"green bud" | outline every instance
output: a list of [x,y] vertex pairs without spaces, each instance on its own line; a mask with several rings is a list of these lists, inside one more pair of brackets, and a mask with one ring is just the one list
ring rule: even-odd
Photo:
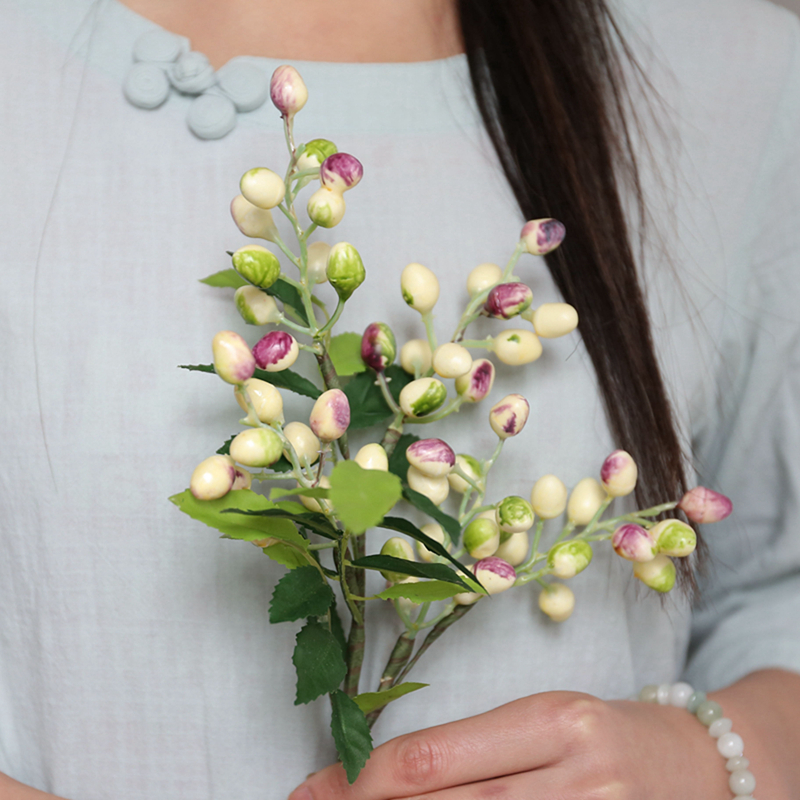
[[230,455],[236,462],[249,467],[267,467],[278,461],[282,454],[282,441],[276,432],[270,428],[255,428],[240,433],[232,441],[230,447]]
[[666,593],[674,587],[676,580],[676,569],[674,563],[666,555],[660,554],[650,561],[646,562],[638,562],[634,564],[633,575],[650,588],[661,593]]
[[471,557],[481,559],[494,555],[500,545],[500,533],[496,524],[490,519],[479,517],[471,522],[463,532],[463,544]]
[[298,160],[298,170],[303,171],[315,168],[319,168],[323,161],[330,156],[338,152],[336,145],[332,142],[325,139],[319,138],[307,142],[303,151]]
[[354,291],[365,281],[366,273],[362,260],[357,250],[350,244],[346,242],[340,242],[332,247],[328,256],[326,272],[328,280],[343,301],[349,300]]
[[[393,537],[385,542],[381,549],[380,554],[406,560],[411,562],[415,561],[414,551],[409,542],[400,537]],[[404,574],[390,571],[381,571],[381,573],[386,580],[395,583],[401,582],[409,576]]]
[[529,502],[519,496],[509,496],[504,499],[497,508],[496,513],[497,521],[501,531],[506,535],[501,537],[501,542],[505,541],[512,534],[527,531],[533,526],[534,520],[533,510]]
[[592,560],[592,548],[586,541],[574,540],[557,544],[549,550],[547,563],[551,573],[557,577],[565,579],[573,577],[584,570]]
[[239,312],[245,322],[254,325],[262,325],[281,322],[282,314],[274,298],[256,287],[248,284],[238,288],[234,295],[234,301]]
[[656,543],[657,552],[673,557],[684,557],[690,555],[696,549],[696,534],[690,526],[677,519],[668,519],[660,522],[649,531]]
[[259,245],[248,245],[236,251],[232,257],[233,266],[239,274],[251,283],[262,288],[268,288],[273,285],[280,275],[281,269],[277,257],[265,248]]
[[400,392],[399,401],[400,407],[406,415],[416,417],[423,416],[436,410],[444,403],[447,397],[447,389],[442,382],[434,378],[421,378],[407,384]]

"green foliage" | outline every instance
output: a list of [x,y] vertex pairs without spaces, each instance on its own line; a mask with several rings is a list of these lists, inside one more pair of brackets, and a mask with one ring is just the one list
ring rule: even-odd
[[[288,369],[278,372],[268,372],[257,368],[254,372],[254,377],[270,383],[277,388],[282,388],[315,400],[323,393],[312,382],[300,375]],[[216,374],[213,365],[180,365],[178,368],[212,374]]]
[[368,369],[361,357],[361,344],[362,336],[356,333],[346,332],[333,337],[328,348],[329,355],[336,371],[340,377],[348,376],[364,372]]
[[283,577],[276,585],[269,608],[270,623],[294,621],[308,617],[324,616],[334,601],[334,595],[330,586],[322,577],[319,571],[314,566],[305,566],[296,569]]
[[376,597],[386,600],[401,598],[406,598],[416,603],[433,602],[448,599],[463,591],[460,586],[442,581],[425,581],[417,583],[408,583],[396,584],[379,593]]
[[370,555],[351,562],[353,567],[391,572],[418,577],[448,582],[459,586],[461,591],[474,591],[456,572],[445,565],[440,563],[421,563],[385,555]]
[[295,705],[305,704],[324,694],[335,692],[345,678],[347,669],[340,645],[335,636],[317,621],[309,620],[297,635],[295,648],[292,659],[297,675],[297,691]]
[[332,707],[331,728],[336,748],[350,784],[354,783],[370,756],[373,744],[368,724],[364,713],[356,702],[340,690],[331,693],[331,703]]
[[215,273],[200,280],[200,282],[213,287],[226,288],[231,288],[236,289],[249,283],[243,279],[234,269],[230,268]]
[[304,528],[329,539],[338,539],[341,534],[327,519],[323,514],[312,512],[300,513],[294,510],[289,510],[282,502],[280,506],[271,504],[276,507],[244,511],[244,514],[260,517],[275,518],[290,520],[300,525]]
[[405,483],[408,471],[410,465],[406,455],[407,448],[416,441],[419,441],[420,437],[412,434],[403,434],[399,438],[393,451],[389,459],[389,471],[398,476]]
[[365,715],[384,706],[393,701],[408,694],[426,687],[430,684],[407,682],[396,685],[386,691],[363,693],[356,696],[354,701]]
[[414,490],[407,486],[403,486],[403,497],[418,509],[440,524],[449,536],[453,544],[457,545],[459,541],[461,529],[460,523],[454,518],[445,513],[438,507],[426,496]]
[[262,548],[262,552],[271,559],[291,570],[301,567],[308,566],[309,562],[308,557],[301,553],[291,545],[283,543],[278,543]]
[[308,325],[308,320],[302,298],[298,290],[283,278],[279,278],[277,281],[267,288],[262,288],[265,292],[281,300],[285,306],[291,307],[297,314],[303,325]]
[[380,523],[384,516],[396,503],[402,495],[402,486],[398,476],[378,470],[365,470],[353,461],[341,461],[333,470],[330,477],[331,486],[330,499],[337,517],[350,532],[360,534]]
[[448,560],[459,570],[463,572],[467,571],[466,567],[453,557],[442,544],[428,536],[409,521],[402,518],[394,517],[385,517],[380,527],[391,530],[403,533],[425,545],[430,551]]
[[337,608],[336,600],[334,596],[334,600],[329,610],[330,618],[330,628],[331,632],[336,639],[342,650],[343,658],[347,659],[347,641],[342,624]]
[[284,497],[290,496],[305,497],[316,499],[327,499],[330,493],[329,489],[322,487],[303,488],[296,487],[292,488],[273,488],[270,492],[270,499],[274,501]]
[[[350,429],[355,430],[367,428],[387,421],[392,418],[393,414],[382,395],[380,388],[376,383],[376,376],[371,370],[360,374],[354,378],[344,387],[344,391],[348,398],[351,410],[351,420]],[[402,388],[413,379],[397,365],[392,365],[385,370],[391,395],[397,400]]]

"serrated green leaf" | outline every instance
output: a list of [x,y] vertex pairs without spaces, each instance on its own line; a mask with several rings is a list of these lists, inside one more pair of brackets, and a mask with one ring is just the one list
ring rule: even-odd
[[231,288],[235,289],[248,284],[234,269],[230,268],[212,274],[199,281],[200,282],[213,287],[226,288]]
[[330,630],[342,649],[343,656],[346,660],[348,651],[347,641],[339,614],[335,597],[334,601],[329,610],[330,616]]
[[262,552],[277,563],[281,564],[291,570],[301,567],[308,566],[309,562],[308,558],[291,545],[282,543],[277,543],[268,547],[262,548]]
[[363,693],[352,698],[365,715],[375,710],[383,707],[389,703],[419,689],[426,688],[429,684],[421,683],[407,682],[396,685],[386,691]]
[[328,539],[338,539],[341,535],[339,531],[335,529],[323,514],[313,512],[297,513],[286,510],[281,503],[277,508],[241,512],[247,515],[261,516],[271,518],[281,518],[290,520]]
[[426,496],[404,485],[403,490],[403,496],[414,506],[440,524],[448,534],[452,543],[457,546],[460,538],[461,527],[458,521],[444,512],[437,506]]
[[290,489],[278,488],[273,488],[270,492],[270,499],[274,501],[284,497],[293,496],[304,497],[308,497],[316,499],[328,499],[330,490],[323,487],[304,488],[295,487]]
[[[257,368],[254,372],[254,377],[267,382],[278,388],[283,388],[315,400],[323,393],[312,382],[300,375],[288,369],[278,372],[269,372]],[[213,365],[179,365],[179,368],[194,371],[212,374],[216,374]]]
[[406,450],[413,442],[418,441],[420,437],[412,434],[403,434],[400,437],[389,459],[389,471],[398,476],[405,483],[408,471],[410,465],[406,455]]
[[[265,497],[250,490],[234,490],[218,500],[197,500],[188,489],[181,493],[169,498],[179,509],[194,519],[220,531],[228,538],[252,541],[268,538],[275,538],[307,552],[308,543],[298,531],[287,516],[287,512],[279,508]],[[246,516],[242,514],[227,513],[234,509],[258,513],[277,512],[268,516]]]
[[340,461],[329,476],[331,485],[329,498],[337,517],[350,532],[360,534],[380,523],[384,516],[396,503],[402,495],[402,486],[398,477],[390,473],[377,470],[365,470],[353,461]]
[[269,287],[262,289],[269,294],[281,300],[285,306],[290,306],[297,314],[304,325],[308,325],[308,320],[302,298],[298,290],[283,278],[279,278],[276,282]]
[[328,349],[329,355],[339,376],[349,376],[364,372],[368,369],[361,357],[361,346],[362,336],[356,333],[346,332],[333,337]]
[[344,679],[347,671],[347,667],[339,643],[330,631],[314,620],[310,620],[297,635],[295,648],[292,660],[297,672],[297,691],[295,705],[305,704],[324,694],[336,691]]
[[340,690],[331,693],[331,703],[332,707],[331,728],[338,755],[347,775],[348,782],[353,785],[370,756],[373,745],[370,730],[365,715],[356,702]]
[[448,599],[463,591],[462,587],[442,581],[422,581],[424,582],[396,584],[379,593],[377,597],[387,600],[399,598],[406,598],[416,603],[433,602]]
[[[351,410],[351,418],[350,429],[355,430],[367,428],[389,420],[394,414],[386,403],[379,386],[376,383],[375,375],[371,370],[357,375],[344,387],[344,391],[348,398]],[[385,370],[391,395],[397,400],[402,389],[413,378],[396,365],[391,365]]]
[[462,591],[468,590],[473,591],[465,581],[446,565],[439,563],[421,563],[385,555],[370,555],[351,562],[353,567],[391,572],[423,578],[448,582],[458,585]]
[[334,600],[334,595],[330,586],[322,577],[314,566],[303,566],[285,575],[276,585],[269,608],[269,618],[271,623],[289,622],[310,617],[317,617],[326,614]]

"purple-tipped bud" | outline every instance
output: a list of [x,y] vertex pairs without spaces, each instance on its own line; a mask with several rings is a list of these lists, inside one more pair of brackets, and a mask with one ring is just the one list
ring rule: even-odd
[[510,319],[530,307],[533,297],[531,289],[523,283],[506,283],[498,285],[491,289],[484,307],[485,312],[490,316],[505,319]]
[[377,372],[381,372],[394,361],[396,354],[396,342],[393,332],[386,323],[376,322],[369,325],[362,336],[361,349],[361,357],[366,364]]
[[492,556],[479,561],[473,566],[473,571],[477,579],[484,587],[489,595],[497,594],[512,588],[516,579],[516,571],[509,563],[498,557]]
[[327,442],[339,439],[347,430],[350,424],[350,408],[348,398],[341,389],[332,389],[325,392],[317,399],[310,416],[310,426],[314,434],[321,440]]
[[284,65],[277,68],[273,73],[270,83],[270,96],[273,103],[284,117],[290,117],[302,109],[306,102],[308,97],[307,87],[300,75],[294,67],[288,65]]
[[490,410],[490,423],[493,430],[502,440],[520,434],[526,423],[529,415],[530,407],[528,401],[522,396],[518,394],[510,394],[500,401]]
[[648,530],[638,525],[632,523],[623,525],[616,529],[612,538],[612,545],[616,553],[623,558],[630,561],[643,563],[652,560],[657,554],[655,540]]
[[212,347],[214,366],[217,373],[224,381],[233,384],[241,383],[252,377],[256,365],[256,361],[247,344],[239,334],[231,331],[220,331],[215,336],[212,342]]
[[545,255],[556,249],[564,240],[566,231],[565,226],[560,221],[550,218],[527,221],[522,229],[520,237],[525,244],[527,252],[536,255]]
[[350,189],[357,185],[363,177],[363,166],[357,158],[347,153],[335,153],[325,158],[320,167],[320,181],[323,186],[336,192],[341,193]]
[[616,450],[606,458],[601,468],[600,474],[601,482],[607,493],[613,497],[620,497],[629,495],[635,488],[638,476],[638,468],[632,456],[624,450]]
[[427,477],[436,478],[446,477],[453,468],[456,460],[454,452],[442,439],[432,438],[416,441],[407,447],[406,456],[410,464]]
[[212,500],[221,498],[229,492],[234,486],[237,471],[233,459],[226,455],[214,455],[201,462],[194,470],[190,482],[190,491],[197,500]]
[[496,373],[494,365],[489,359],[479,359],[474,361],[469,372],[457,378],[455,382],[456,391],[466,402],[476,403],[484,399],[492,389]]
[[732,511],[732,501],[724,495],[704,487],[700,486],[691,490],[684,495],[678,506],[692,522],[699,524],[708,524],[724,520]]
[[294,337],[283,331],[272,331],[264,336],[253,348],[253,354],[255,358],[255,362],[260,368],[270,372],[276,372],[284,370],[292,366],[297,358],[299,351],[299,347]]

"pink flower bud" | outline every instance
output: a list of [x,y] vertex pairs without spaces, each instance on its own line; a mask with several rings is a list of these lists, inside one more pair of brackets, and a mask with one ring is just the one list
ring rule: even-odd
[[288,368],[294,364],[299,352],[299,347],[295,339],[289,334],[283,331],[272,331],[264,336],[253,348],[253,354],[255,358],[255,362],[260,368],[270,372],[277,372]]
[[636,524],[625,524],[616,529],[612,538],[612,545],[616,553],[623,558],[630,561],[643,563],[652,560],[657,554],[655,540],[648,530]]
[[256,364],[254,357],[244,339],[237,333],[230,331],[221,331],[216,334],[212,342],[212,347],[214,366],[217,373],[224,381],[233,384],[238,384],[252,377]]
[[534,255],[545,255],[556,249],[564,239],[566,230],[564,225],[560,221],[550,218],[529,221],[523,226],[520,239],[525,243],[527,251]]
[[700,486],[691,490],[684,495],[678,506],[692,522],[699,524],[708,524],[724,520],[732,511],[732,501],[724,495],[704,487]]
[[442,439],[432,438],[416,441],[407,447],[406,456],[410,464],[427,477],[438,478],[446,476],[455,465],[455,453]]
[[614,497],[621,497],[630,494],[635,488],[638,476],[637,466],[631,455],[623,450],[616,450],[605,459],[600,472],[601,482],[607,493]]
[[347,153],[335,153],[323,161],[320,167],[320,181],[323,186],[339,193],[349,190],[358,184],[363,176],[363,166],[357,158]]
[[515,569],[509,563],[498,557],[492,556],[479,561],[473,566],[473,571],[477,579],[484,587],[489,595],[497,594],[513,587],[516,577]]
[[485,304],[484,309],[488,315],[498,318],[509,319],[521,313],[531,305],[533,297],[531,289],[523,283],[507,283],[498,285],[491,289]]
[[302,109],[308,99],[308,92],[305,84],[300,75],[294,67],[288,65],[284,65],[277,68],[273,73],[270,83],[270,96],[273,103],[284,117],[290,117]]
[[340,438],[346,431],[350,424],[350,408],[348,398],[341,389],[332,389],[325,392],[317,399],[310,416],[310,426],[314,434],[322,441],[329,442]]
[[237,470],[231,457],[224,455],[214,455],[201,462],[194,470],[190,482],[190,491],[197,500],[214,500],[223,497],[233,488]]
[[376,322],[369,325],[362,336],[361,349],[361,357],[366,364],[377,372],[381,372],[394,361],[396,354],[396,342],[393,332],[385,323]]
[[520,434],[526,423],[529,415],[530,407],[528,401],[522,396],[518,394],[510,394],[500,401],[490,410],[490,423],[493,430],[502,440]]
[[474,361],[469,372],[457,378],[455,382],[455,387],[458,394],[470,403],[476,403],[484,399],[492,389],[496,373],[494,365],[489,359],[479,359]]

